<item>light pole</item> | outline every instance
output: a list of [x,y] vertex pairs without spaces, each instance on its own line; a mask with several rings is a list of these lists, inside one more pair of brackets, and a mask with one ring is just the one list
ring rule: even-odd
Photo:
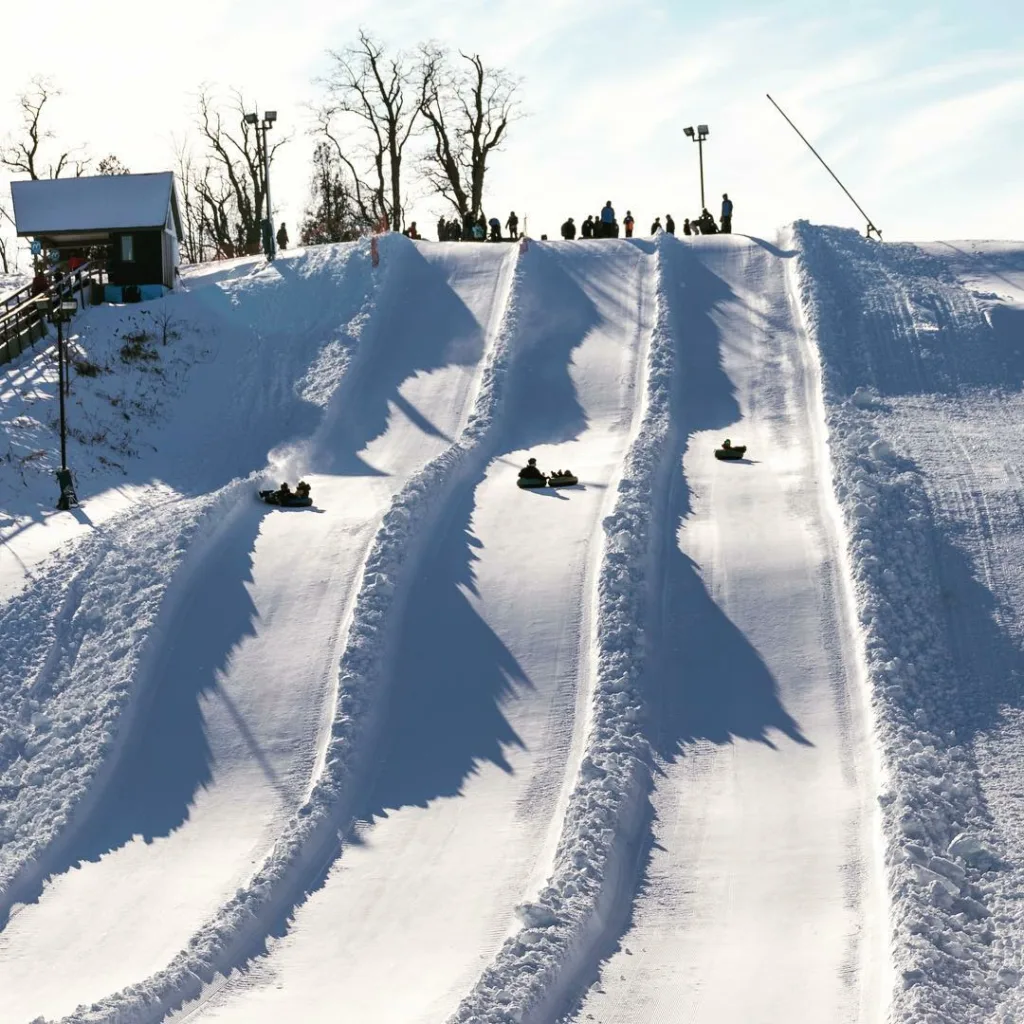
[[52,301],[50,295],[40,296],[35,300],[37,309],[41,315],[56,325],[58,337],[58,364],[61,466],[56,474],[60,488],[60,495],[56,508],[65,511],[78,504],[70,471],[67,466],[66,449],[66,428],[65,383],[67,375],[65,347],[63,333],[63,324],[71,319],[77,309],[77,300],[58,298]]
[[257,152],[263,163],[265,194],[267,211],[263,226],[264,230],[264,246],[269,260],[273,262],[276,252],[276,239],[274,235],[274,225],[272,211],[269,172],[270,160],[266,137],[266,133],[277,119],[277,111],[265,111],[262,120],[257,113],[245,114],[244,118],[245,122],[256,127]]
[[701,196],[701,206],[702,212],[706,208],[704,182],[702,150],[703,141],[709,136],[709,127],[705,124],[697,125],[696,132],[692,126],[684,129],[684,134],[693,141],[697,142],[699,150],[700,174]]

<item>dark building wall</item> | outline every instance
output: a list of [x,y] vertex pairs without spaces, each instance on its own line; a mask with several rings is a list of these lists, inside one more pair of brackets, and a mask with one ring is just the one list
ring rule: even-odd
[[[111,250],[108,268],[108,280],[113,285],[123,285],[160,284],[165,282],[163,229],[150,229],[127,232],[114,232],[111,236]],[[121,238],[125,235],[132,235],[134,260],[128,262],[121,260],[122,248]]]
[[170,289],[175,288],[175,273],[176,265],[174,239],[166,229],[161,234],[162,256],[162,283]]

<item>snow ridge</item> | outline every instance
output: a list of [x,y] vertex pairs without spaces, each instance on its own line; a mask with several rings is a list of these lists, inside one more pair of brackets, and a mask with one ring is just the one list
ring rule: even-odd
[[670,423],[670,402],[675,364],[675,344],[665,286],[665,245],[676,244],[661,235],[656,246],[656,317],[647,352],[639,428],[627,452],[613,510],[603,521],[605,540],[598,578],[595,678],[590,714],[591,723],[578,778],[569,799],[553,873],[535,900],[516,908],[523,927],[509,938],[451,1019],[459,1024],[540,1024],[552,1020],[559,1007],[570,996],[580,968],[592,958],[594,945],[602,937],[626,854],[644,816],[644,797],[650,785],[651,752],[638,724],[645,710],[639,684],[645,657],[644,627],[655,508],[652,498],[663,490]]
[[[0,929],[16,903],[34,896],[99,798],[131,733],[135,713],[148,699],[146,658],[159,648],[178,593],[208,544],[251,499],[252,478],[236,480],[205,495],[185,498],[163,488],[142,491],[133,508],[52,557],[38,569],[32,586],[0,605],[0,648],[6,653],[0,667]],[[96,330],[99,347],[120,345],[120,338],[109,328]],[[336,246],[309,262],[325,266],[337,257]],[[333,363],[342,364],[336,339],[327,345]],[[363,263],[369,268],[369,245],[363,245]],[[348,332],[348,342],[355,345],[359,329]],[[342,269],[356,247],[343,253]],[[119,314],[105,319],[121,325]],[[343,365],[329,378],[339,379]]]
[[[322,870],[337,853],[339,835],[347,828],[354,787],[367,751],[387,675],[389,627],[401,610],[404,575],[414,563],[415,540],[428,528],[460,471],[471,469],[470,456],[483,457],[479,445],[495,421],[501,403],[517,321],[515,296],[521,273],[516,250],[511,250],[512,270],[504,307],[482,368],[472,410],[458,439],[415,474],[393,498],[367,555],[340,663],[333,723],[323,771],[305,803],[294,816],[253,878],[197,933],[166,969],[62,1020],[64,1024],[156,1024],[172,1009],[201,996],[203,986],[234,967],[239,957],[251,955],[254,934],[263,935],[262,921],[287,909],[302,895],[305,879]],[[389,275],[385,275],[357,318],[362,332],[362,345],[372,344],[372,311]],[[397,237],[382,240],[382,265],[388,266],[410,242]]]
[[[945,285],[943,265],[912,245],[877,246],[846,230],[814,227],[799,221],[793,228],[798,257],[795,274],[808,337],[819,351],[836,494],[845,522],[872,705],[887,777],[881,797],[898,982],[893,1004],[893,1021],[989,1022],[1020,975],[1020,951],[1000,931],[1000,912],[1017,915],[1008,899],[1020,894],[993,848],[991,820],[983,799],[970,740],[970,681],[956,678],[937,555],[943,532],[920,470],[895,450],[885,436],[888,395],[911,381],[935,393],[983,383],[998,354],[984,348],[984,321],[978,309]],[[941,347],[946,309],[958,330],[944,352]]]
[[228,498],[225,494],[168,502],[163,494],[95,533],[77,547],[50,558],[33,586],[0,608],[0,647],[6,652],[0,672],[0,921],[4,923],[13,905],[45,877],[45,852],[85,810],[79,803],[97,787],[103,773],[109,770],[127,730],[122,717],[135,695],[133,684],[166,602],[168,580],[178,571],[191,545],[196,544],[207,512]]

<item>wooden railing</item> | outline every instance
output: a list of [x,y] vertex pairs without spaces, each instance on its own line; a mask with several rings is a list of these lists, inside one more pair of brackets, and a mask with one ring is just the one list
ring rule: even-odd
[[48,295],[52,304],[74,296],[77,291],[79,310],[89,304],[89,295],[93,281],[102,282],[103,268],[101,264],[88,262],[61,276],[49,273],[47,289],[36,295],[32,294],[33,285],[29,284],[8,297],[3,303],[18,296],[19,302],[0,313],[0,365],[11,361],[19,356],[47,334],[47,321],[35,302],[42,295]]

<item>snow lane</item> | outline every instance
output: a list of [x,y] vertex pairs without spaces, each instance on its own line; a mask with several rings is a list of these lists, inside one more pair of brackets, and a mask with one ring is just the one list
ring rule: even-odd
[[[229,1021],[329,1020],[341,1005],[355,1018],[385,1022],[439,1021],[452,1012],[516,921],[512,911],[548,877],[583,717],[589,673],[589,616],[601,530],[638,404],[635,390],[653,305],[652,257],[631,244],[594,248],[556,245],[531,248],[516,298],[518,326],[502,420],[485,445],[492,461],[453,493],[441,531],[423,555],[401,630],[394,639],[398,654],[390,709],[384,722],[379,769],[361,824],[319,890],[299,909],[289,933],[246,975],[237,975],[188,1020]],[[586,486],[566,492],[528,493],[515,489],[515,472],[528,451],[547,469],[570,467]]]
[[[629,929],[574,1017],[577,1021],[789,1024],[796,1019],[874,1024],[883,1020],[880,957],[886,929],[874,851],[871,761],[848,621],[840,597],[838,549],[827,507],[828,467],[819,462],[820,426],[813,416],[815,376],[786,291],[784,253],[734,237],[666,247],[679,286],[672,299],[679,345],[680,381],[675,417],[682,474],[675,477],[668,504],[670,528],[661,564],[661,619],[652,630],[650,663],[651,739],[660,763],[652,797],[654,842]],[[710,451],[727,435],[749,446],[749,462],[717,463]]]
[[423,463],[443,449],[466,415],[483,353],[484,329],[499,295],[504,247],[428,258],[411,248],[397,251],[394,285],[412,299],[384,311],[372,350],[361,363],[351,405],[328,435],[321,434],[310,453],[314,496],[323,516],[245,507],[192,583],[156,671],[154,704],[107,797],[76,849],[83,863],[51,880],[38,904],[23,909],[0,937],[0,1022],[59,1016],[160,970],[260,863],[280,828],[307,796],[326,717],[333,713],[332,688],[337,671],[343,623],[368,545],[391,497]]

